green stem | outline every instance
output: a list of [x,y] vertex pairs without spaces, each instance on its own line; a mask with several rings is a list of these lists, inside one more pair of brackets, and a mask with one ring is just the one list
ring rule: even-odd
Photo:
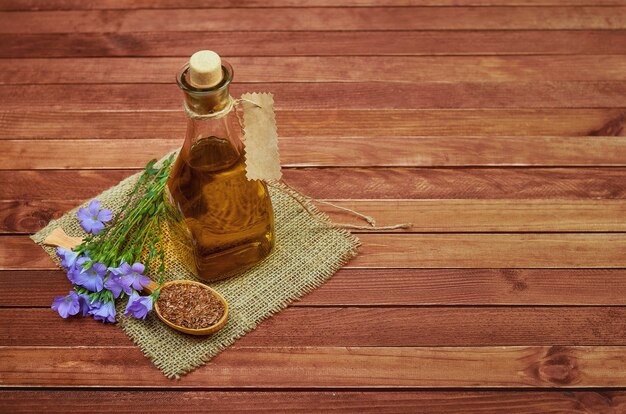
[[161,223],[161,216],[166,215],[168,211],[163,194],[174,157],[169,157],[158,170],[153,167],[154,161],[150,162],[139,178],[129,194],[128,199],[115,221],[96,236],[88,236],[84,242],[74,250],[84,253],[88,252],[93,262],[100,262],[108,266],[117,266],[122,258],[126,258],[131,263],[139,260],[145,248],[149,247],[159,258],[164,258],[163,246],[159,227]]

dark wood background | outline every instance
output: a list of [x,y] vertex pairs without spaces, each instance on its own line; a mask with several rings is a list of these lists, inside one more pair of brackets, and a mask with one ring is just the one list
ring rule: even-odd
[[[257,0],[241,4],[233,0],[103,0],[3,0],[0,5],[0,412],[106,412],[183,411],[249,412],[596,413],[626,413],[626,140],[623,129],[626,111],[626,2],[622,0]],[[362,254],[321,288],[262,325],[205,366],[178,381],[167,380],[118,329],[89,320],[63,321],[49,307],[53,297],[68,291],[66,277],[27,236],[78,203],[92,197],[182,142],[186,122],[173,76],[191,53],[208,47],[219,52],[235,66],[234,96],[244,91],[273,91],[286,181],[310,196],[333,200],[379,218],[379,224],[414,222],[411,231],[361,234]],[[337,220],[357,222],[344,214],[332,213]]]

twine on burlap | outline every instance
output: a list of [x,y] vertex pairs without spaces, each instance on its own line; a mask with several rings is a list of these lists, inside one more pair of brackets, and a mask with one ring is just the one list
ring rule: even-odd
[[[123,317],[118,306],[118,320],[121,327],[151,361],[168,377],[178,377],[204,364],[258,325],[263,320],[286,307],[290,303],[323,284],[340,268],[357,254],[358,239],[346,230],[338,228],[331,223],[327,215],[321,212],[302,195],[280,183],[274,183],[269,189],[275,213],[276,244],[273,251],[265,260],[238,276],[207,284],[222,294],[229,303],[229,321],[221,331],[206,337],[196,337],[184,334],[169,328],[152,313],[144,321]],[[192,257],[188,245],[177,235],[173,235],[172,228],[163,228],[167,248],[165,281],[182,279],[197,280],[190,268]],[[86,236],[75,216],[79,205],[59,219],[51,221],[47,226],[31,237],[58,263],[54,248],[43,245],[43,241],[52,230],[60,227],[70,236]],[[118,214],[139,176],[135,174],[97,196],[104,207]]]

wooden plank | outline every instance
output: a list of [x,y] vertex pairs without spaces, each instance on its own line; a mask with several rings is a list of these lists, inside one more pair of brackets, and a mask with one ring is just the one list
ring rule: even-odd
[[[478,166],[626,166],[626,137],[444,137],[408,137],[390,136],[373,139],[366,137],[281,137],[279,141],[280,158],[283,167],[453,167]],[[143,167],[149,160],[180,146],[182,140],[177,139],[124,139],[110,140],[94,139],[38,140],[0,140],[0,169],[85,169],[134,168]],[[80,148],[82,157],[75,157],[75,148]]]
[[[626,305],[626,270],[620,269],[342,269],[320,288],[290,306],[296,307],[309,306],[444,305]],[[17,271],[0,271],[0,307],[49,307],[53,297],[67,294],[69,285],[64,273],[59,270]]]
[[[624,135],[624,122],[626,111],[622,108],[608,109],[537,109],[389,110],[348,110],[340,109],[318,110],[276,110],[276,116],[280,137],[356,137],[371,138],[388,137],[392,130],[395,136],[405,137],[410,136],[475,136],[482,140],[487,136],[605,136]],[[143,110],[92,112],[57,110],[35,111],[0,111],[0,139],[68,139],[72,138],[141,139],[178,139],[180,144],[184,139],[186,118],[179,108],[167,111]]]
[[0,234],[21,233],[33,233],[46,226],[49,221],[60,217],[67,211],[73,208],[81,202],[80,200],[48,201],[40,201],[31,202],[27,201],[0,201]]
[[65,200],[41,200],[29,202],[30,201],[0,201],[0,234],[34,233],[46,226],[50,220],[59,218],[68,211],[82,203],[82,199],[73,200],[69,199]]
[[[513,169],[501,168],[431,169],[415,169],[403,168],[385,169],[331,168],[321,169],[303,168],[301,169],[286,169],[284,175],[285,181],[293,185],[300,191],[315,198],[394,198],[469,199],[473,198],[490,199],[528,199],[539,198],[544,199],[561,198],[570,199],[593,198],[614,199],[623,198],[626,193],[626,183],[624,179],[624,170],[620,168],[517,168]],[[20,173],[13,173],[16,182],[24,176]],[[66,174],[81,176],[82,171],[73,171]],[[35,178],[39,172],[30,172],[31,177]],[[62,172],[58,172],[57,178],[61,179]],[[52,172],[44,172],[45,176],[49,176]]]
[[349,263],[349,267],[391,267],[444,268],[580,268],[586,267],[601,268],[615,268],[626,267],[626,259],[623,254],[623,244],[626,239],[626,235],[620,234],[595,234],[430,234],[426,235],[408,234],[360,234],[363,245],[358,256]]
[[196,32],[90,33],[38,34],[0,34],[0,57],[54,57],[149,56],[186,56],[192,51],[206,48],[206,40],[209,36],[213,44],[220,45],[219,52],[225,56],[269,56],[420,55],[447,55],[576,54],[623,54],[626,44],[625,31],[551,31],[548,36],[545,31],[513,31],[492,30],[488,31],[404,31],[382,32],[371,31],[355,32],[215,32],[208,33]]
[[216,357],[212,363],[185,376],[179,381],[173,382],[162,375],[141,353],[137,347],[4,347],[0,349],[0,379],[5,387],[15,386],[80,387],[88,386],[137,388],[142,387],[194,388],[203,387],[235,388],[248,387],[262,388],[399,387],[413,388],[466,387],[480,388],[543,387],[623,387],[626,382],[626,347],[599,346],[595,347],[546,346],[542,347],[425,347],[413,348],[399,347],[383,348],[373,347],[355,348],[351,347],[245,348],[233,347]]
[[142,391],[62,390],[5,390],[0,390],[0,411],[18,414],[42,410],[48,413],[60,413],[101,410],[104,406],[113,413],[135,413],[137,406],[150,413],[169,413],[177,411],[184,405],[186,412],[202,412],[209,407],[217,412],[238,414],[244,412],[267,413],[285,412],[312,413],[361,413],[385,414],[403,412],[438,414],[492,414],[495,407],[507,407],[507,412],[513,414],[559,413],[576,412],[580,409],[608,414],[621,414],[626,408],[626,393],[622,391],[495,391],[400,391],[369,391],[365,392],[343,391],[266,391]]
[[[363,244],[360,249],[360,255],[349,262],[348,266],[354,268],[535,268],[626,268],[626,258],[622,252],[626,237],[625,233],[545,234],[406,234],[364,234],[358,235]],[[33,270],[54,269],[55,265],[42,249],[25,236],[2,236],[0,240],[4,246],[0,254],[0,270]]]
[[[66,181],[64,176],[70,172],[70,170],[65,171],[49,171],[46,176],[38,177],[36,171],[0,171],[0,184],[3,188],[2,197],[4,201],[33,201],[51,199],[49,190],[56,187],[59,197],[63,192],[66,199],[73,200],[82,198],[87,199],[95,196],[103,190],[113,185],[135,172],[130,170],[110,170],[103,174],[94,171],[90,173],[86,171],[81,175],[87,179],[83,182],[70,177],[71,183]],[[18,189],[24,182],[28,182],[36,187],[32,187],[33,193],[40,193],[39,198],[35,194],[29,195],[23,193],[24,198],[18,194],[26,188]],[[48,191],[40,192],[35,183],[42,178],[48,184],[41,183],[42,186],[48,187]],[[63,190],[59,187],[65,187]]]
[[[386,82],[415,82],[434,81],[457,82],[566,81],[626,80],[626,55],[552,56],[543,56],[442,56],[432,57],[416,56],[292,57],[222,57],[235,67],[237,82],[349,82],[380,81],[382,71]],[[174,76],[189,56],[170,58],[86,58],[32,59],[0,59],[0,84],[93,83],[171,83]]]
[[[254,330],[237,341],[237,347],[351,347],[484,346],[535,345],[625,345],[626,341],[622,334],[626,329],[626,307],[555,307],[493,307],[363,308],[329,307],[325,308],[289,308],[262,323]],[[106,325],[91,318],[62,320],[52,309],[0,309],[0,326],[4,335],[0,338],[0,346],[57,347],[100,347],[131,346],[132,342],[121,329]]]
[[[355,210],[375,218],[380,225],[388,225],[396,223],[413,223],[410,232],[617,232],[626,230],[626,224],[623,219],[626,215],[626,201],[618,200],[331,200],[336,204]],[[342,212],[322,204],[320,208],[329,214],[335,222],[363,224],[347,212]]]
[[626,29],[626,22],[622,17],[626,12],[626,8],[620,7],[435,7],[307,8],[182,9],[162,10],[147,9],[123,10],[12,12],[0,12],[0,33],[73,33],[106,32],[126,33],[130,32],[237,31],[243,29],[255,31],[310,31],[403,30],[500,30],[504,29],[523,30],[543,29],[562,30],[607,29]]
[[[626,199],[626,182],[623,178],[626,171],[623,167],[603,168],[438,168],[313,168],[283,169],[285,181],[310,197],[326,199],[553,199]],[[137,170],[53,170],[47,171],[14,170],[0,172],[0,201],[82,200],[90,199],[135,172]]]
[[623,254],[623,244],[626,239],[625,234],[594,234],[432,234],[426,235],[404,234],[364,234],[360,236],[363,243],[360,254],[348,264],[352,267],[388,267],[393,263],[398,267],[443,268],[578,268],[586,267],[613,268],[626,267],[626,259]]
[[[351,109],[372,110],[374,104],[375,109],[493,108],[598,108],[626,107],[626,81],[561,81],[557,82],[499,82],[495,83],[467,82],[444,83],[436,82],[404,83],[369,82],[361,83],[256,83],[254,91],[271,91],[275,97],[275,108],[280,109]],[[182,94],[175,85],[155,84],[123,84],[91,85],[0,85],[0,99],[4,104],[4,110],[20,111],[25,110],[117,111],[122,110],[180,110]],[[234,97],[251,90],[248,84],[232,84],[231,93]]]
[[[320,288],[314,291],[291,306],[348,305],[622,305],[626,304],[626,270],[620,269],[432,269],[342,269]],[[27,304],[48,306],[51,292],[43,287],[44,281],[51,281],[49,286],[57,286],[60,295],[65,293],[67,282],[64,274],[58,270],[56,278],[58,282],[54,285],[48,274],[30,273],[26,281],[41,281],[40,300],[28,299]],[[20,288],[24,293],[16,295],[23,296],[29,294],[32,285],[21,283]],[[0,271],[0,280],[10,278]],[[17,286],[16,282],[8,286]]]
[[[615,6],[626,5],[624,0],[485,0],[342,0],[338,1],[326,0],[309,0],[305,1],[297,0],[249,0],[245,2],[230,0],[215,0],[210,3],[210,8],[281,7],[356,7],[381,6],[394,7],[417,6],[569,6]],[[0,10],[30,10],[34,11],[47,10],[86,10],[109,9],[162,9],[185,8],[204,8],[208,6],[205,0],[135,0],[130,2],[125,0],[11,0],[13,1],[0,3]]]
[[[626,214],[626,200],[449,200],[440,200],[331,200],[335,204],[353,209],[367,215],[374,217],[379,225],[388,225],[400,223],[412,223],[412,228],[403,231],[412,232],[607,232],[626,231],[626,222],[622,219]],[[77,200],[65,199],[29,201],[0,201],[0,234],[33,233],[44,227],[50,220],[58,218],[82,202],[82,198]],[[319,208],[328,214],[335,222],[363,225],[363,221],[351,214],[320,203]]]

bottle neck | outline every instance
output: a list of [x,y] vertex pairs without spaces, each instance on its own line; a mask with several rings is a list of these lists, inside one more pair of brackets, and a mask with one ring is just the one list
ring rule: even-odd
[[222,61],[223,78],[221,82],[212,88],[203,89],[199,89],[192,86],[189,80],[189,64],[185,65],[179,72],[177,76],[177,83],[183,92],[185,105],[188,111],[193,115],[205,116],[217,113],[227,108],[231,104],[231,100],[229,92],[229,87],[233,77],[233,69],[227,62]]
[[229,87],[233,77],[232,67],[226,62],[222,60],[223,80],[214,87],[206,89],[197,89],[190,85],[189,78],[189,70],[188,65],[182,68],[177,77],[177,82],[184,95],[184,101],[188,118],[186,137],[181,153],[184,158],[188,158],[192,147],[201,140],[206,138],[219,139],[224,145],[228,145],[232,149],[228,151],[224,149],[217,152],[239,157],[243,150],[242,131],[232,105],[232,99],[229,94]]

